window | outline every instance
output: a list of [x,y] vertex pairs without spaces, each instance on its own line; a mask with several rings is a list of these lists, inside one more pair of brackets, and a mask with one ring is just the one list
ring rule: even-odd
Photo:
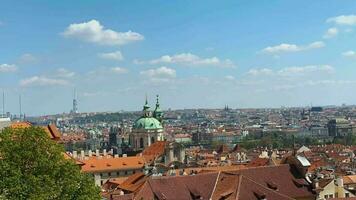
[[129,174],[128,173],[128,171],[125,171],[125,175]]
[[144,139],[142,138],[140,138],[140,148],[144,148]]
[[109,171],[108,176],[111,176],[111,172],[110,173]]
[[345,193],[345,197],[350,197],[350,194],[349,193]]

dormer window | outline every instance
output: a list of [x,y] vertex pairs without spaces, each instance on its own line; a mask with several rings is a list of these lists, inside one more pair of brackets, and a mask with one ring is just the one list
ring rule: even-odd
[[277,184],[273,183],[275,182],[269,181],[267,183],[268,188],[275,190],[278,190],[278,188]]

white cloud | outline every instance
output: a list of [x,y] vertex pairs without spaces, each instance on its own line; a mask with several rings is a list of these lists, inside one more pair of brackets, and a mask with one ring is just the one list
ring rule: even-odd
[[211,65],[225,67],[233,67],[235,66],[233,62],[229,59],[221,60],[219,58],[215,57],[206,58],[202,58],[196,55],[189,53],[183,53],[179,54],[172,55],[166,55],[159,57],[161,58],[151,60],[146,62],[144,61],[137,61],[136,59],[135,63],[141,64],[146,63],[152,64],[167,63],[177,64],[196,65]]
[[112,70],[111,71],[117,74],[123,74],[128,72],[129,71],[125,68],[118,67],[114,67],[110,69]]
[[61,86],[68,85],[69,83],[68,81],[63,79],[59,79],[51,78],[43,76],[32,76],[34,77],[27,78],[20,81],[20,86],[24,87],[37,86]]
[[141,71],[140,74],[145,77],[149,78],[150,81],[155,82],[167,82],[175,78],[176,78],[176,72],[174,69],[163,66],[158,68],[145,70],[146,71]]
[[330,22],[334,23],[338,25],[346,25],[350,26],[352,25],[356,25],[356,15],[339,15],[341,16],[334,17],[327,19],[327,22],[330,23]]
[[110,29],[106,29],[101,25],[99,21],[95,20],[92,20],[87,22],[70,24],[63,33],[64,36],[78,39],[84,41],[98,44],[103,45],[122,45],[126,44],[130,42],[139,41],[144,39],[144,36],[138,33],[130,31],[124,32],[117,32]]
[[333,27],[331,28],[329,28],[324,35],[323,38],[327,39],[332,38],[338,35],[339,31],[337,28]]
[[232,81],[235,80],[235,77],[230,75],[225,76],[225,79],[228,80]]
[[124,58],[121,52],[119,51],[114,51],[116,52],[102,53],[98,54],[99,57],[104,59],[113,60],[120,61],[124,59]]
[[299,46],[301,45],[283,43],[275,46],[271,46],[267,47],[262,50],[263,53],[275,54],[292,52],[296,52],[308,50],[313,49],[321,48],[325,47],[325,43],[321,41],[317,41],[306,45]]
[[318,72],[332,73],[334,72],[334,68],[332,66],[328,65],[309,65],[307,66],[301,66],[287,67],[282,69],[278,71],[277,72],[278,75],[286,76],[297,75],[303,75],[307,73]]
[[0,73],[14,72],[18,70],[17,66],[16,65],[8,64],[0,64]]
[[70,78],[74,76],[75,74],[75,72],[70,71],[64,68],[60,68],[55,72],[57,72],[56,75],[57,77],[66,78]]
[[356,58],[356,52],[354,51],[350,51],[352,50],[344,52],[341,54],[346,57]]
[[273,70],[268,68],[264,68],[260,69],[251,69],[246,73],[249,75],[257,76],[260,75],[269,75],[273,74]]
[[334,68],[332,66],[328,65],[309,65],[305,66],[298,66],[286,67],[278,70],[274,70],[269,68],[256,69],[252,69],[247,72],[247,75],[260,76],[272,75],[283,76],[305,75],[309,73],[320,72],[328,73],[329,74],[334,72]]
[[29,53],[24,53],[26,54],[21,55],[18,60],[19,63],[24,64],[36,63],[38,60],[38,58],[37,58],[33,55]]

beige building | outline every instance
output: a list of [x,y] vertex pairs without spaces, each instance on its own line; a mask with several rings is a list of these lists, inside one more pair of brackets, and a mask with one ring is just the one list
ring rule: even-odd
[[342,178],[339,178],[335,179],[325,179],[315,182],[315,188],[318,194],[317,199],[318,200],[324,200],[332,198],[339,198],[352,197],[356,197],[351,192],[344,188],[343,180]]

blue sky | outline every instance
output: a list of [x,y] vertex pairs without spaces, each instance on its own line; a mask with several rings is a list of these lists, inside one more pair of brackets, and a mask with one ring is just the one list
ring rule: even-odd
[[288,1],[235,1],[132,1],[65,1],[21,1],[1,0],[0,5],[0,87],[5,91],[7,112],[18,113],[18,95],[22,96],[23,111],[28,115],[38,115],[68,112],[71,108],[71,104],[74,88],[78,91],[79,111],[100,111],[140,110],[146,93],[152,105],[156,94],[160,94],[163,108],[222,108],[226,104],[233,108],[326,105],[355,104],[356,96],[353,91],[356,86],[356,2],[352,0]]

